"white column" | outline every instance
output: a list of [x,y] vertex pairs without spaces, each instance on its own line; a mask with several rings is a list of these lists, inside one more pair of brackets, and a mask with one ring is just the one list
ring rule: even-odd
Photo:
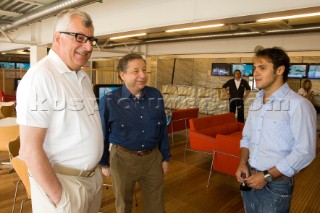
[[33,45],[30,47],[30,63],[31,67],[33,65],[47,55],[47,46],[45,45],[41,46]]

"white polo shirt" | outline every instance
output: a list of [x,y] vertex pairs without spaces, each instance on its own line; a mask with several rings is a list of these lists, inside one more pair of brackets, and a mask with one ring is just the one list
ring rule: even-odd
[[[19,84],[17,92],[17,124],[42,128],[47,128],[47,132],[44,143],[44,149],[49,159],[52,164],[59,164],[78,169],[87,170],[92,168],[97,165],[101,158],[103,153],[103,136],[100,117],[89,77],[83,70],[76,72],[70,70],[52,49],[48,55],[29,69]],[[32,143],[31,137],[29,142]]]

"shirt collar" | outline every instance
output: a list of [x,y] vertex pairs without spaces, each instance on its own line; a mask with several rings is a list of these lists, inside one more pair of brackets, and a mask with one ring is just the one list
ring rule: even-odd
[[[286,83],[284,84],[272,94],[271,93],[270,100],[271,101],[273,101],[277,99],[281,99],[285,97],[288,92],[289,92],[290,88],[288,84],[289,83]],[[264,90],[260,90],[257,95],[257,97],[261,99],[262,101],[265,92]]]
[[[127,88],[125,84],[123,84],[122,87],[122,97],[123,97],[127,98],[132,97],[134,98],[134,94],[133,96]],[[146,88],[142,89],[142,91],[141,98],[145,98],[148,97],[147,92],[145,89]]]

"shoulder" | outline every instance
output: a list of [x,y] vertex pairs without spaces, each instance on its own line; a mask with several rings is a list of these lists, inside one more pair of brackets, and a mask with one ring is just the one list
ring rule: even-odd
[[290,106],[290,110],[291,112],[300,111],[305,111],[307,112],[316,110],[314,108],[314,107],[310,101],[304,97],[297,93],[292,90],[290,90],[286,98],[288,101],[289,99]]
[[162,95],[160,91],[156,88],[148,86],[145,86],[143,90],[143,92],[144,92],[146,96],[151,97],[158,97],[162,98]]

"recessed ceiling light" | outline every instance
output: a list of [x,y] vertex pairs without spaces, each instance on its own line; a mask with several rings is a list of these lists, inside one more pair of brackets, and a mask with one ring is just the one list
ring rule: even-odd
[[142,33],[138,34],[134,34],[121,36],[113,37],[110,38],[110,40],[114,40],[119,39],[132,37],[143,36],[147,34],[145,33]]
[[195,30],[199,29],[212,28],[217,27],[224,26],[224,24],[215,24],[213,25],[207,25],[195,27],[184,28],[174,29],[164,31],[166,32],[173,32],[182,31]]

